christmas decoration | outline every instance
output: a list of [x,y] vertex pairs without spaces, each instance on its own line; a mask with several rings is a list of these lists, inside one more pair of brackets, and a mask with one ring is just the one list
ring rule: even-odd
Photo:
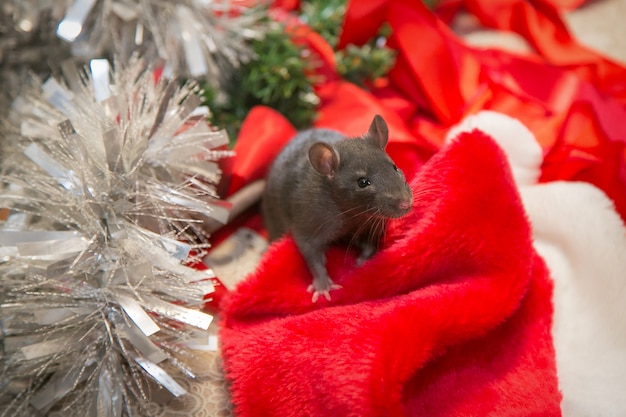
[[312,84],[311,73],[315,65],[305,47],[296,45],[283,24],[276,22],[269,24],[270,28],[263,39],[251,41],[250,45],[257,58],[243,65],[236,71],[230,73],[229,79],[225,82],[223,92],[205,85],[205,101],[212,110],[211,120],[214,125],[227,128],[232,137],[236,137],[243,121],[253,107],[257,105],[265,105],[273,108],[284,114],[297,128],[307,128],[312,122],[319,104],[319,99],[315,93]]
[[247,44],[248,40],[263,37],[263,28],[259,21],[264,15],[264,9],[240,6],[235,2],[209,2],[197,0],[178,1],[164,0],[153,0],[143,1],[131,0],[95,2],[91,0],[74,0],[57,26],[56,35],[70,44],[74,55],[87,57],[115,55],[125,62],[133,53],[139,51],[153,63],[160,59],[165,61],[166,73],[193,78],[202,78],[216,87],[225,75],[251,59],[254,55]]
[[192,83],[182,85],[159,76],[140,59],[135,58],[111,71],[107,60],[92,60],[88,71],[79,72],[66,67],[64,78],[51,78],[43,83],[34,78],[14,102],[6,124],[10,146],[3,151],[0,206],[12,209],[0,232],[0,323],[3,335],[3,350],[0,359],[2,416],[60,415],[147,416],[144,406],[161,390],[177,397],[187,392],[174,377],[196,378],[207,371],[203,361],[198,360],[191,347],[207,349],[214,344],[207,330],[213,318],[200,310],[205,295],[212,293],[211,270],[199,271],[184,265],[199,260],[209,243],[202,226],[203,218],[225,222],[229,211],[217,197],[215,187],[221,173],[215,161],[232,153],[223,149],[229,141],[224,132],[211,129],[205,122],[207,109],[199,107],[198,87]]
[[346,10],[346,0],[325,0],[321,1],[303,1],[301,19],[324,38],[334,51],[337,72],[347,80],[363,86],[380,77],[385,76],[393,66],[395,58],[395,52],[386,46],[387,39],[390,35],[390,29],[389,25],[383,25],[378,33],[362,45],[349,44],[344,49],[337,49],[339,36]]
[[184,77],[203,81],[219,95],[226,80],[244,64],[257,57],[249,44],[251,40],[265,38],[267,8],[262,4],[251,7],[240,2],[217,2],[198,0],[105,0],[33,1],[9,0],[0,7],[0,69],[25,69],[41,71],[46,75],[52,70],[57,70],[60,63],[70,58],[82,64],[93,58],[107,58],[127,62],[133,54],[139,53],[151,63],[164,65],[164,75],[170,77]]
[[[366,91],[341,80],[330,80],[320,90],[321,104],[315,124],[355,135],[367,126],[370,115],[380,113],[389,121],[392,141],[388,151],[414,182],[416,218],[389,230],[384,251],[358,269],[344,246],[328,252],[328,265],[341,279],[343,295],[324,306],[311,305],[305,290],[310,277],[298,252],[289,237],[270,246],[258,269],[224,300],[221,338],[225,365],[238,414],[325,415],[507,415],[520,414],[561,415],[623,415],[624,363],[623,279],[625,240],[624,82],[626,75],[623,66],[575,42],[556,11],[557,2],[513,2],[501,8],[486,0],[451,2],[458,7],[464,5],[483,25],[519,33],[531,46],[525,53],[511,53],[499,48],[476,48],[465,43],[445,25],[459,9],[431,12],[415,1],[349,2],[338,47],[370,39],[385,21],[392,29],[389,43],[399,52],[385,88]],[[453,126],[481,110],[497,111],[515,120],[494,130],[471,124],[456,141],[445,142]],[[273,144],[281,135],[261,124],[258,136]],[[264,162],[275,147],[258,145]],[[262,376],[267,385],[254,384]],[[527,134],[517,136],[522,125]]]
[[[624,268],[626,71],[624,65],[583,45],[565,12],[583,4],[582,0],[341,1],[274,0],[270,2],[190,0],[4,0],[0,12],[0,416],[185,416],[302,414],[304,408],[312,415],[511,415],[533,411],[539,415],[625,415],[624,401]],[[359,136],[376,113],[389,123],[389,153],[413,184],[419,211],[387,231],[383,252],[359,269],[342,246],[331,249],[328,258],[345,286],[331,304],[311,305],[298,256],[288,238],[270,246],[254,275],[243,278],[258,254],[246,236],[265,237],[262,216],[254,208],[242,211],[258,192],[270,161],[297,129],[313,125]],[[602,34],[616,39],[603,52],[617,57],[623,40],[619,24],[605,24],[622,15],[618,0],[603,0],[580,9],[580,17],[611,8],[602,29],[587,30],[589,44],[598,47]],[[228,146],[226,136],[206,127],[206,120],[229,131],[236,156],[214,164]],[[492,129],[484,112],[516,121]],[[109,81],[107,65],[100,57],[116,64]],[[514,53],[502,39],[515,39]],[[202,270],[201,258],[217,268]],[[139,51],[147,67],[132,57]],[[222,347],[227,380],[221,371]],[[77,73],[76,62],[90,67]]]
[[[268,20],[265,37],[251,40],[250,45],[255,54],[256,58],[241,66],[237,71],[231,72],[222,94],[209,86],[205,86],[206,101],[213,111],[212,123],[228,128],[232,138],[236,137],[243,120],[254,106],[263,105],[279,110],[297,129],[309,128],[314,121],[321,101],[315,87],[324,83],[327,74],[319,74],[320,58],[313,49],[306,36],[312,33],[318,35],[329,51],[333,50],[333,66],[330,70],[347,80],[363,86],[370,85],[378,78],[386,75],[393,65],[395,52],[386,46],[386,41],[390,34],[389,26],[384,26],[377,35],[362,45],[351,44],[342,49],[336,50],[346,6],[346,0],[325,0],[321,1],[303,1],[300,10],[289,15],[281,14],[281,18],[274,21]],[[308,30],[298,31],[304,25],[308,26]]]

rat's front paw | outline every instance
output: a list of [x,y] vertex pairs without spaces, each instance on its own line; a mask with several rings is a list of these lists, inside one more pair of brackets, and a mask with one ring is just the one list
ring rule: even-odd
[[312,284],[308,287],[307,291],[313,293],[312,300],[313,303],[316,303],[322,294],[326,300],[331,301],[330,291],[343,288],[342,285],[334,284],[331,279],[323,280],[318,280],[314,279]]

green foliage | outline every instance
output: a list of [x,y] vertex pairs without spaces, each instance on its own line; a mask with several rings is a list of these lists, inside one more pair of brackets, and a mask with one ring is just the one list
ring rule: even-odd
[[384,42],[385,38],[381,36],[375,41],[371,41],[359,47],[351,44],[344,49],[336,52],[337,70],[344,78],[356,84],[363,85],[370,81],[386,75],[393,66],[395,62],[396,52],[384,46]]
[[[335,56],[338,73],[347,80],[360,85],[364,85],[368,82],[387,74],[395,62],[395,52],[385,46],[386,40],[390,33],[390,28],[386,25],[381,28],[377,36],[362,46],[349,45],[344,49],[335,52]],[[346,0],[310,0],[302,2],[302,19],[313,29],[326,39],[332,48],[336,50],[346,9]]]
[[[225,127],[229,132],[231,140],[235,139],[243,120],[254,105],[265,105],[273,108],[281,113],[298,129],[309,127],[312,123],[315,116],[319,100],[312,88],[311,74],[315,64],[303,47],[295,45],[282,24],[271,22],[267,19],[268,30],[263,38],[251,41],[251,46],[257,57],[244,64],[236,71],[226,76],[227,82],[219,91],[204,84],[205,102],[212,111],[211,123],[219,127]],[[377,36],[362,46],[349,45],[344,49],[335,52],[337,71],[343,78],[359,85],[366,86],[370,82],[387,74],[395,63],[395,52],[386,46],[386,40],[390,34],[390,28],[384,24]],[[300,18],[327,41],[333,49],[336,49],[346,9],[347,0],[302,0]],[[437,0],[424,0],[428,7],[433,7]]]
[[306,53],[301,47],[294,44],[282,25],[273,24],[263,39],[253,40],[251,45],[257,57],[242,66],[240,70],[231,74],[223,91],[219,92],[205,86],[205,101],[213,113],[211,121],[214,125],[227,128],[231,138],[235,138],[243,120],[251,108],[256,105],[266,105],[275,109],[284,115],[296,128],[300,129],[310,126],[315,115],[319,99],[314,92],[308,75],[311,71],[313,63],[302,56]]
[[334,49],[338,43],[340,30],[342,26],[344,17],[346,10],[346,4],[347,0],[307,0],[301,2],[301,20],[324,38],[329,44]]

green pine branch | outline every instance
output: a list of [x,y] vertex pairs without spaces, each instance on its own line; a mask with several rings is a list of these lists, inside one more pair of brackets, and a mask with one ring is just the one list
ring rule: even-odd
[[312,83],[307,74],[312,73],[313,63],[304,57],[303,48],[294,44],[282,25],[274,23],[263,39],[252,41],[251,47],[258,57],[241,66],[240,70],[230,76],[223,91],[216,91],[205,86],[205,100],[212,112],[211,121],[214,125],[227,128],[231,137],[235,138],[245,117],[251,108],[257,105],[265,105],[273,108],[283,114],[296,128],[300,129],[310,126],[315,115],[319,100],[312,87]]
[[394,64],[396,52],[386,46],[386,41],[391,31],[388,25],[384,25],[375,37],[362,46],[348,45],[345,49],[337,50],[337,46],[346,8],[346,0],[310,0],[302,2],[302,20],[325,39],[335,51],[335,57],[338,73],[345,79],[359,85],[363,86],[372,81],[387,74]]
[[[309,127],[313,122],[319,101],[312,87],[313,81],[311,77],[315,63],[310,59],[309,54],[302,46],[295,45],[282,24],[268,20],[264,24],[269,28],[262,39],[253,40],[250,45],[257,57],[241,65],[240,69],[227,76],[227,82],[218,90],[205,83],[204,92],[205,104],[212,110],[211,122],[216,126],[226,128],[234,141],[244,119],[253,106],[264,105],[274,108],[281,113],[298,129]],[[395,52],[386,46],[386,41],[391,33],[390,27],[384,24],[376,36],[362,46],[350,45],[340,51],[336,49],[346,9],[346,0],[302,0],[300,18],[327,41],[334,50],[337,70],[342,77],[356,84],[366,87],[375,79],[385,76],[395,63]],[[433,7],[437,0],[424,0],[429,7]]]

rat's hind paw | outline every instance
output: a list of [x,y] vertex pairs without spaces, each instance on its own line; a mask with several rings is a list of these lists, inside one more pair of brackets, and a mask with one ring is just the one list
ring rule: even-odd
[[313,303],[316,303],[322,294],[326,300],[329,301],[331,300],[330,291],[343,288],[341,285],[335,284],[331,281],[328,285],[321,288],[316,288],[315,282],[308,287],[307,291],[313,293],[312,300]]

